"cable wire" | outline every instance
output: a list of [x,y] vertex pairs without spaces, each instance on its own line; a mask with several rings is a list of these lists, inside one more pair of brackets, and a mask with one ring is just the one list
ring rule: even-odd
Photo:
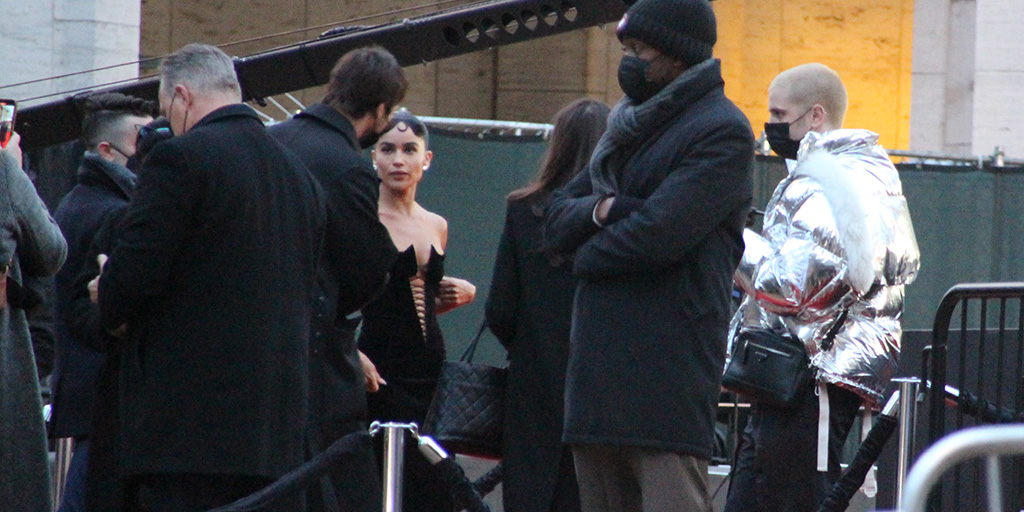
[[[361,16],[340,21],[299,28],[281,32],[234,41],[218,45],[221,49],[248,43],[252,43],[315,30],[321,30],[325,28],[348,24],[430,8],[439,8],[462,0],[442,0],[442,1],[408,7],[387,12]],[[153,57],[86,70],[47,77],[9,84],[0,85],[0,90],[17,87],[93,73],[128,66],[145,64],[162,59],[168,55],[162,55],[157,57]],[[144,79],[155,75],[151,74],[145,76],[115,81],[38,96],[20,100],[25,102],[116,85]],[[288,48],[304,44],[306,40],[278,47]],[[493,3],[493,0],[468,3],[466,7],[480,4]]]

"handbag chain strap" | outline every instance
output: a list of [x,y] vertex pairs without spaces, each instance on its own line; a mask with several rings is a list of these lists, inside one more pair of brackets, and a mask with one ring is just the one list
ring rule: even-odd
[[822,340],[820,346],[822,351],[830,350],[834,342],[834,339],[845,322],[849,313],[849,307],[845,307],[836,319]]
[[[834,342],[834,338],[845,323],[849,313],[850,306],[846,306],[839,315],[821,342],[820,349],[824,351],[830,350]],[[880,283],[876,282],[869,289],[860,300],[863,301],[870,301],[881,291],[884,286]]]
[[463,362],[472,362],[478,344],[483,333],[487,327],[487,322],[484,321],[473,339],[461,356],[459,360]]

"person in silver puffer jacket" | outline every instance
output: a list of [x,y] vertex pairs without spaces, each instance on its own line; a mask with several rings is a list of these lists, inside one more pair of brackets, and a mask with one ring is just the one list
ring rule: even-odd
[[[836,72],[820,64],[808,64],[780,73],[769,89],[770,122],[765,127],[774,151],[788,159],[790,174],[779,183],[767,206],[761,235],[747,229],[744,234],[745,252],[734,279],[745,295],[730,325],[730,345],[744,329],[767,329],[799,339],[806,348],[818,382],[794,409],[781,409],[755,403],[739,449],[738,463],[726,510],[816,510],[839,474],[838,456],[860,406],[876,407],[899,364],[904,289],[918,274],[920,255],[899,177],[875,133],[866,130],[840,129],[846,104],[845,91]],[[841,322],[829,347],[822,347],[828,331]]]

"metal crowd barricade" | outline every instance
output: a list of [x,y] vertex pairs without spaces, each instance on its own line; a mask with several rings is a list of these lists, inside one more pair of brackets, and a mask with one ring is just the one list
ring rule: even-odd
[[[922,377],[926,398],[924,406],[928,422],[927,447],[952,432],[983,424],[1014,422],[1024,407],[1024,282],[960,284],[949,289],[940,303],[934,320],[932,345],[926,348],[923,360]],[[960,465],[944,477],[950,485],[942,485],[931,503],[931,510],[962,510],[981,500],[982,467],[975,463]],[[1019,461],[1008,466],[1009,480],[1024,482],[1024,464]],[[1021,491],[1010,499],[1020,500]]]
[[[983,458],[986,472],[984,502],[989,512],[1000,512],[1005,510],[1002,483],[1003,474],[1000,456],[1015,455],[1024,455],[1024,424],[973,427],[952,433],[933,445],[920,456],[907,477],[903,497],[900,503],[900,512],[924,512],[930,492],[938,483],[941,476],[950,469],[968,461]],[[977,500],[969,510],[981,510]]]

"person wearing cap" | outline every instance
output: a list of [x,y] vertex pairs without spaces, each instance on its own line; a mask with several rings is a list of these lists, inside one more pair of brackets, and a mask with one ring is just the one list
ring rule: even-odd
[[731,306],[732,275],[743,252],[742,233],[752,198],[751,164],[754,144],[751,126],[739,109],[725,96],[719,61],[711,57],[716,38],[715,14],[707,0],[641,0],[630,7],[616,30],[624,51],[617,77],[626,96],[612,110],[607,127],[587,168],[555,195],[545,218],[545,243],[548,251],[574,255],[573,270],[580,280],[575,297],[570,352],[566,383],[564,441],[573,448],[583,511],[664,510],[711,511],[707,469],[712,452],[715,421]]
[[847,103],[847,92],[838,74],[823,64],[808,63],[781,72],[768,88],[769,121],[764,126],[771,147],[789,165],[789,174],[778,185],[766,208],[762,232],[745,231],[746,250],[734,278],[745,294],[730,328],[730,341],[749,331],[769,331],[798,341],[805,347],[817,379],[806,383],[796,403],[787,408],[756,401],[739,442],[726,511],[816,511],[840,475],[839,457],[862,403],[865,407],[864,432],[870,427],[871,409],[879,407],[899,363],[904,288],[916,278],[921,256],[898,174],[875,133],[860,129],[842,129]]

